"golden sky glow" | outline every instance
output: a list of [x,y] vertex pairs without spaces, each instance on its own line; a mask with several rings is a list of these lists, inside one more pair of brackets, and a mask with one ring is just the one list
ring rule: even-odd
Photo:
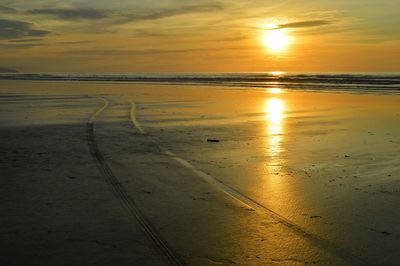
[[216,0],[183,1],[173,0],[155,1],[133,0],[68,0],[64,1],[46,0],[0,0],[0,70],[14,69],[24,72],[189,72],[203,71],[207,72],[268,71],[304,71],[323,72],[400,71],[400,34],[398,30],[400,1],[394,0],[375,1],[371,0],[337,1],[266,1],[262,0],[240,1]]

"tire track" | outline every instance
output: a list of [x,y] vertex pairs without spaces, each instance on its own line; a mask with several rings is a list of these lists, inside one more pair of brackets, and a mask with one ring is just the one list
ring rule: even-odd
[[87,140],[90,152],[96,161],[98,167],[106,179],[107,182],[110,186],[114,195],[118,198],[130,217],[135,219],[139,224],[142,231],[152,244],[167,265],[184,265],[183,261],[180,257],[168,244],[161,236],[156,229],[151,223],[143,214],[139,209],[134,201],[125,190],[118,179],[114,174],[102,155],[95,138],[94,129],[94,124],[97,118],[109,105],[108,100],[101,98],[103,104],[89,119],[86,126],[86,132]]
[[170,157],[188,169],[207,182],[216,189],[222,192],[235,200],[240,204],[266,214],[279,223],[285,226],[297,234],[307,239],[320,247],[354,265],[370,265],[368,263],[358,256],[354,255],[340,247],[339,247],[327,240],[323,239],[316,235],[307,231],[307,230],[294,223],[253,199],[224,183],[218,179],[198,169],[188,161],[178,156],[172,152],[158,144],[155,140],[144,131],[136,117],[136,104],[131,100],[131,121],[134,127],[135,127],[143,134],[147,135],[149,139],[159,147],[162,153]]

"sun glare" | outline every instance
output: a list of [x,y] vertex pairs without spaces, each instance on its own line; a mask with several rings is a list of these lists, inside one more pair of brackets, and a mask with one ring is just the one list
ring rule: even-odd
[[280,76],[284,74],[286,72],[278,71],[273,71],[269,72],[271,75],[279,77]]
[[269,89],[270,93],[274,94],[278,94],[282,93],[282,89],[280,88],[271,88]]
[[[267,118],[268,122],[272,125],[276,126],[280,126],[283,115],[284,108],[283,103],[283,101],[277,98],[272,98],[268,100],[266,108]],[[277,130],[273,130],[271,131],[275,131]]]
[[285,115],[284,116],[285,110],[284,101],[276,97],[267,99],[265,107],[267,128],[267,153],[269,157],[268,168],[269,172],[278,172],[282,163],[282,159],[280,155],[283,150],[281,146],[281,143],[283,139],[283,127]]
[[287,34],[285,29],[268,29],[262,37],[263,42],[266,47],[270,50],[275,53],[281,52],[285,50],[290,41],[290,39],[288,35]]

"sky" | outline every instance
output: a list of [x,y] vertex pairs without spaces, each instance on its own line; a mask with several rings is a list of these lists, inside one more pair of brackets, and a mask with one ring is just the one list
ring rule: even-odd
[[[245,0],[241,1],[227,0],[158,0],[9,0],[0,0],[0,72],[16,70],[20,72],[72,72],[101,73],[136,72],[247,72],[258,71],[317,72],[400,72],[400,0],[343,0],[287,1]],[[266,40],[271,32],[283,32],[286,44],[282,45],[276,40]],[[271,49],[274,45],[278,44],[278,49]]]

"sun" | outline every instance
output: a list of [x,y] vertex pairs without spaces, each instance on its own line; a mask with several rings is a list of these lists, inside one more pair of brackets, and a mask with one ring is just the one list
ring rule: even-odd
[[287,34],[285,29],[268,29],[262,37],[262,40],[265,46],[271,51],[275,53],[284,52],[290,42],[290,38]]

